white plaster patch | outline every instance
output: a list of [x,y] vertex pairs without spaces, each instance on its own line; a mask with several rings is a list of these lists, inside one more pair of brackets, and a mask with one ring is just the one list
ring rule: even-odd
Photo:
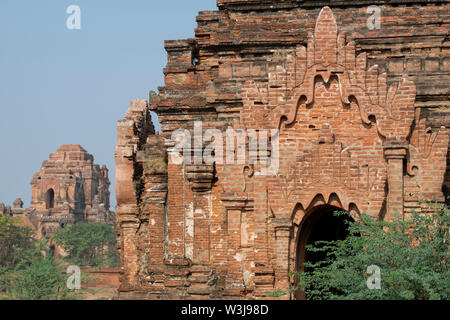
[[207,218],[204,211],[201,209],[196,209],[195,212],[195,214],[203,216],[201,217],[205,219]]
[[190,203],[189,205],[189,209],[187,213],[186,222],[186,232],[189,236],[193,238],[194,234],[194,230],[193,209],[193,203]]
[[185,248],[186,258],[193,260],[193,252],[194,248],[193,246],[194,228],[194,205],[193,203],[189,203],[189,207],[186,213],[186,225],[185,229],[186,235],[191,239],[187,239],[186,245]]
[[251,278],[251,272],[250,272],[247,270],[246,269],[243,273],[243,279],[246,286],[249,286]]
[[186,246],[186,256],[187,258],[192,260],[193,258],[193,246]]
[[233,257],[236,261],[241,262],[245,259],[244,258],[242,254],[243,253],[238,253]]
[[248,246],[249,237],[248,232],[248,224],[246,223],[242,223],[241,226],[241,245],[244,247]]
[[153,227],[156,223],[157,222],[153,219],[151,219],[151,224]]

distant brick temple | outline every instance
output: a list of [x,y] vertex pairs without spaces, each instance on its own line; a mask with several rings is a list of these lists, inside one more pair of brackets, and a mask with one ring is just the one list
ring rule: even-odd
[[24,217],[34,226],[39,236],[50,234],[59,228],[82,221],[97,223],[115,224],[115,215],[110,210],[110,199],[108,171],[106,166],[101,167],[94,163],[94,157],[78,145],[63,145],[54,153],[50,154],[49,160],[43,162],[41,170],[34,175],[31,182],[32,190],[31,208],[23,208],[23,200],[17,199],[14,203],[14,208],[7,207],[0,203],[0,213],[9,214],[15,217]]
[[[307,1],[217,0],[219,11],[200,12],[194,39],[165,42],[169,63],[164,70],[166,85],[150,95],[150,104],[142,100],[133,100],[125,118],[118,123],[118,144],[116,148],[116,183],[117,211],[122,267],[119,298],[166,299],[230,298],[263,299],[276,290],[286,290],[296,280],[288,273],[302,270],[304,262],[312,258],[306,254],[305,246],[313,241],[340,239],[345,231],[342,222],[331,214],[336,210],[345,210],[355,217],[364,212],[381,220],[429,209],[421,201],[445,202],[450,185],[448,160],[450,119],[449,89],[450,85],[450,4],[438,1],[376,1],[381,14],[379,28],[367,23],[372,18],[364,1]],[[245,132],[269,130],[278,131],[278,136],[272,136],[268,155],[280,154],[276,170],[261,172],[274,161],[264,162],[262,154],[248,154],[234,163],[175,163],[170,160],[172,155],[179,152],[173,133],[185,128],[192,137],[203,139],[204,144],[191,144],[187,151],[195,158],[213,140],[206,130],[216,129],[224,133],[230,129]],[[162,126],[161,134],[155,133],[149,110],[157,112]],[[194,124],[200,120],[203,130],[197,133]],[[282,298],[303,298],[299,294]],[[250,135],[243,144],[249,147]],[[333,10],[323,5],[334,4]]]

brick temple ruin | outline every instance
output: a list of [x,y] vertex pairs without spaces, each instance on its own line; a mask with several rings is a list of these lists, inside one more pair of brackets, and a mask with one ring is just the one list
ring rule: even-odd
[[[345,210],[355,217],[364,212],[381,220],[411,212],[429,210],[420,201],[445,202],[450,185],[448,160],[450,119],[450,27],[450,4],[442,1],[372,1],[381,9],[380,27],[370,27],[367,20],[371,18],[366,1],[248,0],[217,0],[219,11],[200,12],[194,39],[164,42],[169,57],[165,73],[165,86],[150,94],[150,101],[133,100],[125,118],[118,123],[118,144],[116,150],[116,187],[118,228],[122,266],[119,299],[263,299],[276,290],[287,290],[294,280],[288,273],[300,270],[308,259],[304,247],[313,240],[330,240],[339,238],[343,222],[333,220],[332,211]],[[193,126],[200,120],[202,124],[201,137],[207,129],[230,130],[278,130],[279,163],[276,171],[260,174],[266,162],[257,161],[263,155],[250,155],[233,163],[175,163],[171,161],[178,142],[173,137],[174,132],[183,128],[198,139]],[[162,126],[161,133],[155,132],[149,112],[156,111]],[[194,155],[204,151],[194,143],[188,152]],[[282,299],[303,298],[300,293]]]
[[108,176],[109,172],[105,164],[101,167],[94,163],[94,157],[79,145],[63,145],[54,153],[50,154],[49,160],[44,161],[40,171],[35,174],[31,182],[32,192],[32,199],[30,208],[23,208],[23,202],[19,197],[14,203],[14,208],[0,204],[0,214],[4,214],[24,218],[26,223],[33,227],[39,238],[54,232],[59,228],[82,221],[94,223],[100,223],[115,224],[115,214],[110,211],[110,182]]

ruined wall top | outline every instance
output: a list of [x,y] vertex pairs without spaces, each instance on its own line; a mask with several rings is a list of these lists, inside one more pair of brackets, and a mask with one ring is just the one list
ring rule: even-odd
[[337,7],[369,5],[381,5],[385,4],[390,5],[415,4],[420,4],[443,3],[448,1],[424,0],[217,0],[217,5],[220,9],[224,9],[240,11],[261,10],[271,10],[288,9],[302,7],[317,7],[330,6]]

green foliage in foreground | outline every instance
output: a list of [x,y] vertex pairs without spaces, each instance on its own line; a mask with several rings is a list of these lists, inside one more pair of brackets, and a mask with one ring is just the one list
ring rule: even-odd
[[67,276],[64,272],[64,267],[59,264],[53,255],[50,254],[45,242],[40,242],[36,247],[22,251],[21,260],[14,266],[0,268],[0,294],[4,299],[19,300],[58,300],[70,298],[70,293],[66,287],[66,282]]
[[38,243],[33,237],[33,232],[29,227],[21,225],[20,220],[12,217],[4,215],[0,217],[0,296],[4,299],[33,300],[47,300],[62,299],[67,293],[64,289],[65,281],[60,268],[52,255],[46,254],[46,243]]
[[[413,214],[411,218],[405,220],[397,217],[393,222],[380,222],[366,215],[362,215],[358,221],[349,224],[350,235],[345,240],[329,242],[317,242],[306,249],[312,251],[325,251],[327,256],[326,260],[313,264],[309,263],[305,264],[307,272],[297,274],[300,286],[292,290],[303,289],[308,299],[318,300],[322,299],[337,300],[401,300],[405,299],[416,300],[437,300],[450,298],[450,272],[448,267],[449,253],[449,228],[450,222],[449,209],[443,206],[436,209],[434,214]],[[367,273],[368,266],[377,265],[381,270],[381,289],[369,290],[367,283],[371,280],[373,275]],[[340,215],[347,213],[334,213]]]
[[0,215],[0,268],[9,268],[17,264],[25,256],[27,251],[31,249],[35,246],[35,242],[33,238],[33,233],[31,228],[22,226],[20,225],[20,221],[9,216],[5,215]]
[[68,297],[69,292],[66,286],[66,276],[64,273],[64,268],[55,260],[54,256],[49,254],[44,255],[39,251],[42,246],[39,246],[35,251],[17,265],[11,270],[0,276],[0,283],[2,283],[6,298],[17,300],[60,300]]
[[[83,295],[79,292],[75,292],[67,290],[67,280],[70,275],[66,274],[67,265],[62,264],[60,257],[52,255],[45,240],[38,242],[34,239],[32,230],[25,226],[21,225],[20,220],[5,216],[0,216],[0,299],[17,300],[54,300],[81,299]],[[86,242],[91,241],[96,251],[106,255],[99,260],[112,264],[118,261],[115,244],[115,234],[111,226],[101,226],[74,228],[73,230],[81,230],[77,235],[72,243],[76,246],[78,242],[87,247]],[[92,280],[82,272],[81,278],[82,283]],[[69,228],[69,235],[62,234],[61,239],[72,239]],[[109,253],[108,249],[113,247],[114,251]],[[84,241],[77,242],[77,238]]]
[[82,266],[118,266],[120,262],[116,246],[116,232],[112,226],[104,224],[78,223],[57,231],[52,237],[55,242],[62,247],[67,254],[66,260],[72,264]]

